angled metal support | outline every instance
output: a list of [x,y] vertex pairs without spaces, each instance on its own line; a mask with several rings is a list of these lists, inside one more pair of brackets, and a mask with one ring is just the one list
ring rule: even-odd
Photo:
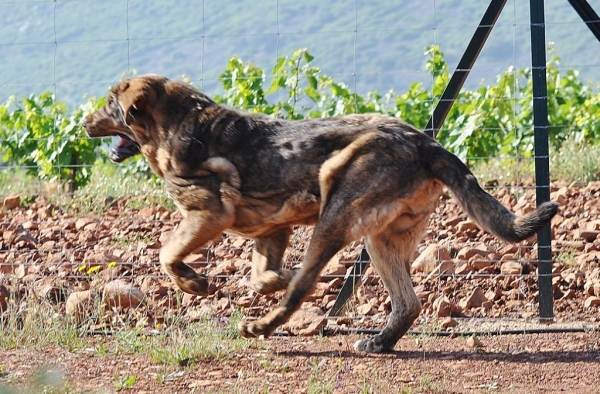
[[365,247],[363,247],[359,256],[353,266],[351,271],[338,295],[334,304],[329,313],[329,316],[339,316],[344,309],[348,300],[353,294],[357,284],[360,282],[362,276],[370,261],[370,257]]
[[478,56],[502,11],[507,1],[505,0],[492,0],[489,5],[469,43],[437,105],[424,130],[430,136],[434,138],[436,137],[471,70]]
[[600,19],[598,15],[586,0],[569,0],[569,2],[575,10],[580,16],[586,25],[600,42]]
[[[459,93],[490,33],[502,11],[507,1],[508,0],[491,0],[489,5],[472,37],[449,82],[433,112],[433,113],[424,131],[434,138],[443,124],[452,105]],[[363,273],[369,264],[370,258],[364,246],[360,255],[354,264],[349,275],[343,285],[328,316],[339,316],[345,305],[354,292],[356,286],[360,281]]]

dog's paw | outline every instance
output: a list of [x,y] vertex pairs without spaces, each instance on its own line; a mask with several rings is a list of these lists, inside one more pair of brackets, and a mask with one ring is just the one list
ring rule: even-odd
[[262,325],[260,320],[252,322],[248,322],[243,320],[238,323],[238,330],[241,335],[246,338],[257,338],[261,336],[267,337],[270,333],[266,328],[266,327],[263,323]]
[[174,277],[173,279],[177,285],[183,292],[199,296],[209,296],[209,284],[208,280],[206,276],[194,273],[194,275],[189,275],[186,277]]
[[381,337],[376,335],[376,336],[371,337],[356,341],[354,344],[354,349],[357,351],[361,351],[373,353],[380,353],[392,351],[389,347],[384,344]]
[[260,332],[254,323],[255,322],[248,322],[244,320],[243,320],[238,323],[238,330],[241,336],[247,338],[255,338],[261,335]]

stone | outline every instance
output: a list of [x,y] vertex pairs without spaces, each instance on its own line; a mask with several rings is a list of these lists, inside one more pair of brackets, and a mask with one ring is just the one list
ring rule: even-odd
[[193,294],[185,293],[184,293],[182,298],[181,299],[181,305],[184,307],[188,307],[194,304],[195,302],[199,297]]
[[589,296],[584,302],[584,307],[587,308],[592,308],[600,306],[600,297],[594,296]]
[[251,307],[254,303],[257,297],[253,296],[242,296],[236,300],[236,303],[238,307],[246,308]]
[[368,288],[360,285],[356,291],[356,297],[362,302],[368,302],[373,299],[377,298],[377,294],[375,292]]
[[372,305],[368,303],[366,303],[358,306],[356,310],[357,314],[363,316],[370,315],[374,313],[374,309]]
[[480,339],[476,336],[472,335],[473,336],[468,337],[466,342],[468,347],[473,348],[478,348],[483,347],[483,344]]
[[458,322],[454,319],[450,317],[446,317],[440,324],[442,329],[446,329],[456,327],[458,324]]
[[144,294],[152,296],[154,298],[160,298],[166,296],[171,288],[171,283],[166,281],[150,277],[146,277],[142,282],[140,286],[140,289]]
[[465,261],[470,260],[475,257],[485,257],[490,253],[487,251],[471,247],[464,247],[457,253],[456,260],[459,261]]
[[38,223],[30,220],[22,223],[21,225],[25,230],[30,231],[34,231],[39,229],[39,227]]
[[19,206],[21,201],[19,195],[14,193],[11,193],[4,198],[3,203],[3,207],[8,210],[13,209]]
[[578,233],[578,237],[586,241],[587,242],[593,242],[597,237],[599,233],[600,235],[600,231],[596,230],[579,230]]
[[459,302],[459,308],[466,309],[477,308],[481,307],[484,302],[489,301],[486,297],[484,292],[480,287],[476,287],[467,297]]
[[479,231],[479,228],[475,222],[471,220],[465,220],[467,221],[462,221],[457,224],[457,232],[462,234],[463,233],[470,232]]
[[454,274],[460,276],[464,276],[472,272],[472,268],[471,267],[468,263],[464,262],[461,262],[455,266]]
[[523,306],[525,302],[523,300],[517,299],[515,300],[509,300],[506,302],[506,306],[508,309],[509,310],[513,310],[519,308]]
[[66,303],[66,316],[73,316],[78,324],[81,324],[87,316],[91,315],[94,308],[95,298],[95,293],[91,290],[80,291],[72,292],[68,297]]
[[304,308],[299,310],[293,314],[291,319],[284,325],[284,329],[285,329],[294,335],[309,336],[318,334],[322,328],[326,326],[327,322],[327,318],[320,308],[316,307]]
[[446,260],[448,261],[443,261],[429,274],[425,280],[427,282],[435,278],[447,276],[452,276],[455,271],[455,263],[450,260]]
[[437,317],[444,317],[459,316],[461,313],[461,309],[456,305],[451,302],[447,297],[444,296],[439,298],[434,301],[432,306],[434,310]]
[[568,195],[568,189],[565,185],[558,190],[550,193],[550,200],[558,202],[560,205],[564,205],[567,201]]
[[500,270],[502,274],[507,275],[520,275],[522,272],[522,266],[519,262],[513,261],[507,261],[502,264]]
[[97,222],[97,220],[90,218],[79,218],[75,223],[75,228],[78,232],[79,231],[83,229],[87,226],[93,223]]
[[224,276],[228,276],[236,272],[237,269],[235,265],[230,261],[225,261],[218,263],[215,267],[210,270],[209,275],[211,277]]
[[330,287],[328,283],[320,282],[318,282],[315,287],[315,288],[312,293],[305,298],[305,301],[314,301],[322,299],[324,296],[330,292]]
[[345,265],[340,262],[339,259],[331,259],[322,271],[320,281],[328,281],[334,278],[339,277],[343,278],[346,274],[347,269]]
[[230,299],[226,297],[222,298],[217,301],[217,308],[216,306],[217,311],[223,311],[230,308]]
[[35,292],[37,296],[41,299],[47,300],[53,303],[63,302],[66,297],[65,290],[65,286],[58,283],[52,283],[56,281],[46,280],[41,283],[35,287]]
[[140,305],[144,298],[144,293],[125,280],[119,279],[110,282],[105,285],[103,291],[103,301],[106,306],[111,307],[134,308]]
[[424,249],[421,253],[414,261],[411,266],[413,272],[419,272],[428,273],[432,272],[435,268],[439,266],[440,262],[451,262],[451,257],[447,248],[438,246],[437,244],[431,244]]
[[493,262],[489,260],[475,259],[474,259],[468,263],[472,269],[473,270],[478,271],[486,269],[492,266]]
[[152,218],[153,219],[157,211],[153,208],[148,206],[144,206],[138,211],[137,215],[141,218],[147,220]]

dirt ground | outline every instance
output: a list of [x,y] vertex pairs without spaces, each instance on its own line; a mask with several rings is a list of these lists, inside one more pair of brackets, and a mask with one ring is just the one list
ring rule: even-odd
[[[585,332],[491,335],[496,329],[518,331],[526,321],[533,328],[538,314],[537,249],[535,237],[518,245],[506,245],[479,230],[447,195],[442,198],[415,258],[430,253],[432,268],[414,267],[413,282],[424,309],[413,328],[422,332],[479,331],[478,337],[410,335],[400,340],[393,354],[358,354],[351,347],[360,334],[337,335],[279,336],[252,342],[217,359],[200,357],[183,366],[162,365],[143,353],[102,352],[118,347],[113,336],[88,336],[84,347],[70,350],[58,344],[37,348],[0,348],[0,394],[37,392],[238,393],[599,393],[600,385],[600,181],[586,185],[554,184],[551,198],[561,203],[559,215],[553,220],[553,273],[554,329],[585,328]],[[228,319],[234,310],[242,310],[245,317],[258,318],[278,303],[283,294],[260,296],[248,287],[252,241],[225,235],[185,260],[212,279],[212,294],[205,298],[181,295],[159,269],[158,252],[180,220],[178,214],[161,207],[132,208],[126,199],[107,199],[101,213],[76,214],[40,198],[0,210],[0,291],[0,315],[9,318],[35,300],[51,305],[61,318],[67,315],[68,297],[84,292],[107,305],[108,284],[117,280],[130,285],[129,294],[140,294],[140,299],[131,310],[111,307],[86,311],[77,318],[95,330],[151,329],[166,325],[174,315],[184,321],[193,321],[207,315]],[[340,320],[327,320],[327,329],[381,329],[390,310],[390,302],[376,273],[370,269]],[[326,316],[362,246],[353,243],[326,267],[314,293],[304,304]],[[535,198],[532,187],[492,189],[494,195],[518,214],[533,209]],[[311,231],[300,228],[293,237],[284,263],[291,268],[300,264]],[[492,325],[471,327],[470,323],[484,319]]]
[[[490,336],[480,337],[476,347],[465,337],[443,337],[423,336],[402,338],[394,354],[359,354],[352,350],[352,343],[360,337],[356,334],[320,337],[272,337],[257,347],[246,347],[238,353],[218,361],[198,359],[192,367],[167,370],[142,356],[130,355],[98,355],[91,351],[70,352],[56,345],[37,350],[4,350],[2,357],[3,370],[0,374],[0,387],[12,387],[17,392],[36,391],[35,387],[23,385],[35,375],[45,371],[50,377],[66,383],[72,392],[107,393],[117,392],[119,376],[136,376],[135,383],[123,392],[148,393],[312,393],[574,393],[598,393],[600,385],[600,332]],[[90,339],[96,346],[98,340],[111,342],[109,338]]]

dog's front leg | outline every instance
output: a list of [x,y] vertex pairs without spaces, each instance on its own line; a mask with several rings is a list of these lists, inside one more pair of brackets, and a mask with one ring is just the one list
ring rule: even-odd
[[183,258],[195,250],[221,234],[233,221],[234,215],[228,211],[217,212],[206,210],[193,210],[185,212],[185,217],[178,227],[171,236],[169,241],[160,251],[160,262],[163,269],[182,291],[192,294],[202,296],[208,295],[208,288],[209,284],[206,276],[198,274],[189,266],[183,262]]

